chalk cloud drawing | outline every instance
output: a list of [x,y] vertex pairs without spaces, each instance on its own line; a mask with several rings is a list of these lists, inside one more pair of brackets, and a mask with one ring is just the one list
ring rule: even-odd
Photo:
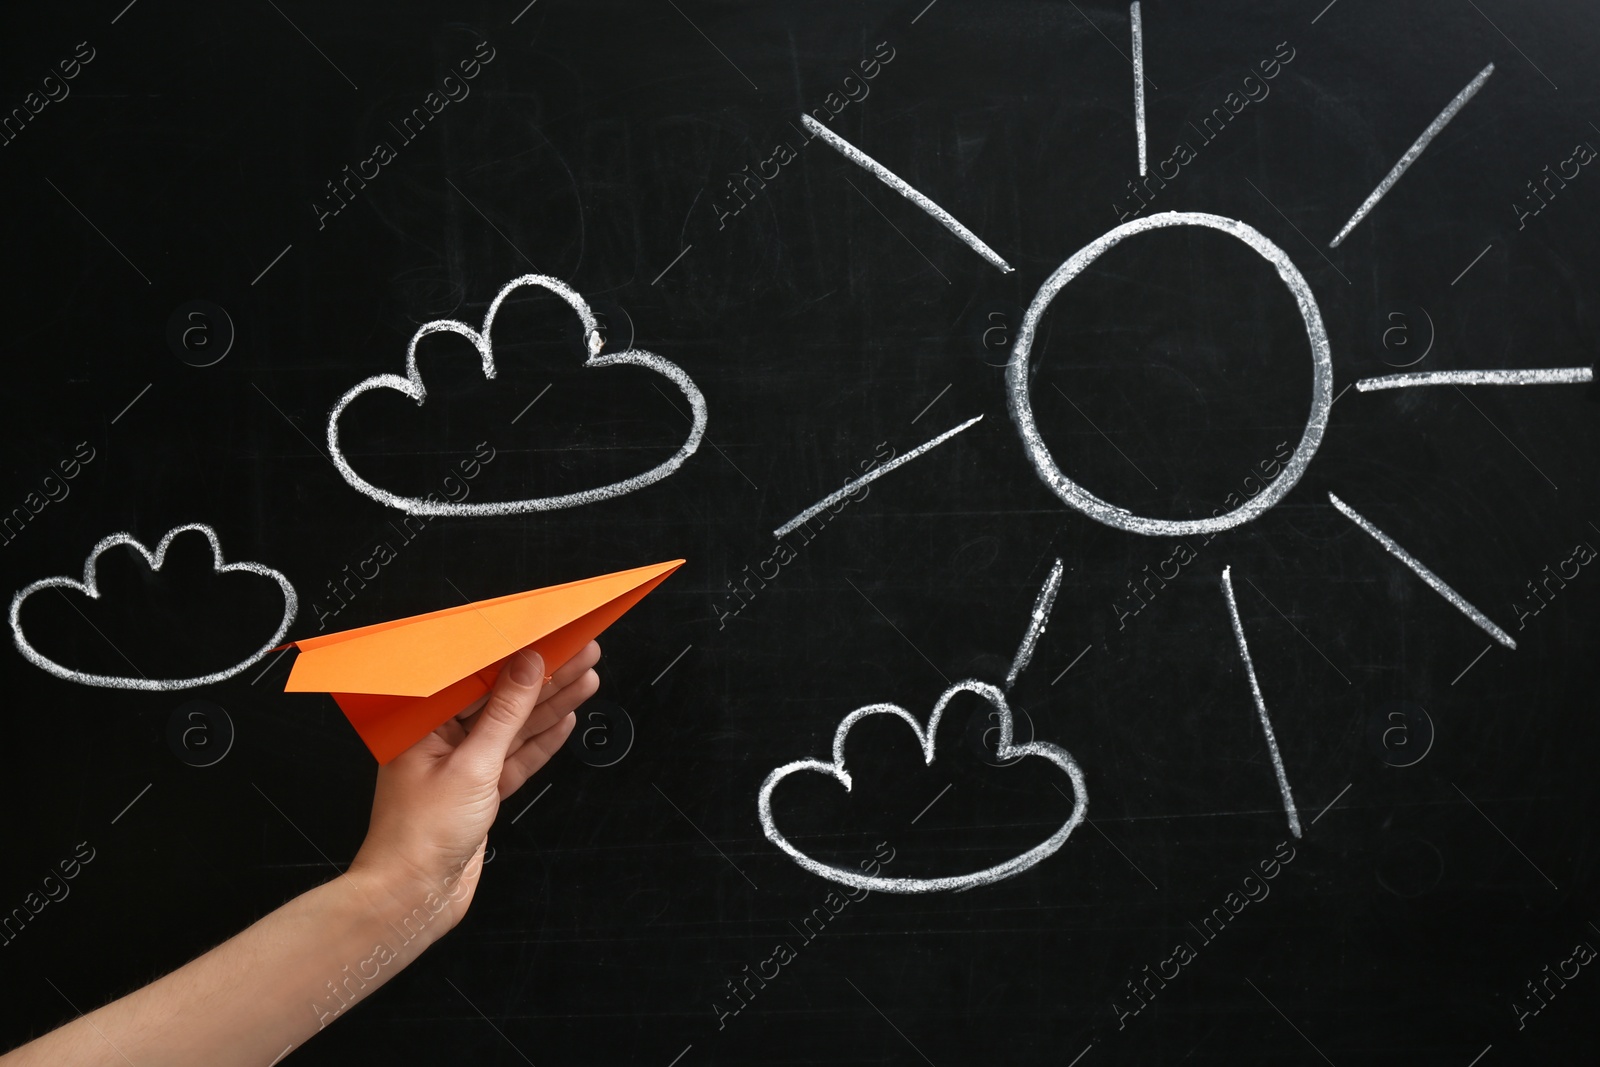
[[[1086,816],[1088,797],[1083,774],[1068,750],[1046,742],[1014,743],[1014,717],[1002,689],[991,684],[970,679],[954,683],[940,695],[924,727],[909,711],[893,703],[876,703],[853,710],[839,723],[833,738],[831,762],[805,758],[778,767],[767,776],[758,794],[758,816],[766,837],[812,874],[852,887],[907,894],[969,889],[1025,872],[1057,851]],[[933,764],[938,727],[947,704],[962,691],[987,699],[998,717],[1000,734],[995,757],[1002,765],[1029,755],[1046,759],[1064,772],[1072,782],[1074,807],[1069,819],[1044,841],[1020,855],[985,869],[957,875],[926,878],[872,876],[856,869],[834,866],[813,858],[789,841],[778,828],[772,812],[772,794],[781,781],[798,772],[816,772],[830,775],[850,791],[854,783],[845,763],[844,747],[849,731],[861,720],[874,715],[893,715],[905,721],[919,740],[925,765]],[[1043,629],[1061,580],[1064,565],[1058,558],[1038,595],[1023,644],[1007,682],[1009,686],[1023,667]]]
[[[891,703],[872,704],[852,711],[840,723],[834,735],[831,762],[809,759],[791,762],[773,770],[762,784],[758,800],[758,814],[766,837],[812,874],[846,885],[871,890],[910,894],[974,888],[1022,873],[1056,852],[1087,815],[1087,791],[1082,772],[1068,751],[1046,742],[1013,743],[1013,716],[1003,692],[994,685],[970,679],[955,683],[940,695],[925,728],[908,710]],[[1002,762],[1033,755],[1050,761],[1067,774],[1073,785],[1074,809],[1068,820],[1044,841],[1023,854],[988,868],[960,875],[925,878],[873,876],[854,869],[829,865],[806,854],[779,831],[772,813],[772,793],[780,782],[794,773],[810,771],[829,774],[850,790],[854,781],[845,766],[844,747],[848,733],[858,721],[873,715],[892,715],[903,719],[918,737],[927,766],[934,762],[936,732],[945,707],[960,692],[970,692],[990,701],[998,715],[1000,733],[995,758]]]
[[[151,691],[170,691],[212,684],[232,677],[264,658],[281,640],[298,612],[298,599],[292,584],[281,572],[252,561],[225,563],[218,537],[211,527],[197,522],[176,527],[163,536],[152,553],[125,531],[109,535],[95,545],[85,562],[82,581],[58,575],[38,580],[16,593],[11,602],[10,621],[14,643],[21,654],[38,668],[63,679],[85,685]],[[178,535],[188,531],[200,532],[210,543],[214,573],[245,572],[272,579],[279,585],[284,597],[284,614],[274,634],[256,651],[239,663],[209,674],[183,679],[158,679],[111,676],[77,671],[54,662],[34,648],[23,633],[20,616],[23,603],[36,592],[51,588],[75,590],[97,600],[101,597],[97,582],[97,560],[107,549],[126,544],[138,552],[153,572],[162,569],[168,549]]]
[[[1165,212],[1133,220],[1110,230],[1076,252],[1045,280],[1024,316],[1006,372],[1009,409],[1029,458],[1040,478],[1064,502],[1093,519],[1122,530],[1152,536],[1180,536],[1224,530],[1246,523],[1268,510],[1296,484],[1320,445],[1331,411],[1333,375],[1329,339],[1315,299],[1304,276],[1280,247],[1246,223],[1216,215],[1196,212]],[[1298,305],[1311,347],[1313,374],[1311,408],[1303,435],[1280,475],[1267,489],[1228,513],[1200,519],[1174,520],[1143,517],[1099,498],[1062,473],[1042,438],[1033,415],[1029,391],[1029,358],[1039,322],[1057,293],[1100,256],[1126,238],[1157,228],[1196,226],[1214,229],[1237,238],[1270,262]]]
[[[582,506],[633,492],[666,478],[697,450],[706,429],[707,411],[703,395],[688,374],[667,359],[638,348],[602,355],[603,338],[592,310],[579,294],[556,278],[529,273],[509,281],[494,298],[479,330],[457,320],[433,320],[419,327],[408,344],[405,376],[384,373],[363,380],[343,394],[331,410],[326,434],[330,457],[346,481],[356,490],[386,505],[412,514],[442,516],[489,516],[519,514]],[[344,456],[338,424],[346,408],[360,395],[375,390],[393,390],[411,398],[419,407],[427,400],[427,391],[416,363],[416,348],[422,337],[441,332],[455,333],[470,340],[481,356],[484,378],[493,380],[497,373],[492,346],[492,328],[501,303],[516,289],[533,286],[546,289],[567,303],[582,321],[587,348],[586,368],[626,365],[644,367],[670,380],[683,394],[692,409],[692,426],[685,440],[672,456],[649,470],[608,485],[567,494],[502,502],[455,502],[406,497],[378,487],[360,476]]]

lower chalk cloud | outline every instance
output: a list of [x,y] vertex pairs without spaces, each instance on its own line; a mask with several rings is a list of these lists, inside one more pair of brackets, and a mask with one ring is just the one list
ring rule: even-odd
[[[901,706],[887,703],[873,704],[852,711],[840,723],[834,735],[832,761],[798,760],[777,768],[768,775],[759,792],[758,811],[764,834],[803,868],[823,878],[854,888],[909,894],[968,889],[992,883],[1026,871],[1059,850],[1087,814],[1087,793],[1084,775],[1068,751],[1045,742],[1014,743],[1013,716],[1003,692],[995,685],[968,679],[952,685],[941,694],[925,726]],[[844,761],[844,744],[851,729],[862,719],[876,715],[893,715],[905,721],[919,739],[925,764],[934,763],[937,730],[946,706],[960,692],[970,692],[990,702],[998,714],[1000,735],[995,756],[1001,763],[1027,756],[1041,757],[1056,765],[1072,782],[1074,807],[1070,816],[1049,838],[1022,854],[985,869],[944,877],[891,877],[833,865],[814,859],[788,840],[776,824],[772,809],[772,795],[779,783],[797,772],[818,772],[831,775],[849,791],[854,783]]]
[[[1017,743],[1014,738],[1014,718],[1004,692],[995,685],[970,679],[952,684],[939,697],[925,727],[906,709],[891,703],[871,704],[852,711],[840,722],[834,734],[831,762],[805,758],[775,768],[764,781],[758,795],[758,814],[765,836],[809,872],[852,888],[908,894],[970,889],[1024,872],[1056,852],[1086,816],[1088,798],[1084,775],[1071,754],[1057,745],[1036,741]],[[893,715],[905,721],[918,739],[925,765],[933,765],[938,727],[948,703],[962,692],[978,695],[992,706],[991,716],[998,720],[999,737],[995,752],[996,762],[1002,765],[1030,756],[1043,758],[1058,767],[1072,782],[1073,809],[1068,819],[1045,840],[1022,854],[988,868],[957,875],[924,878],[895,877],[828,864],[811,857],[790,841],[778,827],[772,809],[773,792],[784,779],[800,771],[830,774],[850,792],[854,782],[845,764],[844,748],[849,732],[862,719],[876,715]],[[1028,663],[1046,626],[1064,574],[1063,562],[1057,558],[1035,600],[1026,631],[1005,683],[1008,689]]]

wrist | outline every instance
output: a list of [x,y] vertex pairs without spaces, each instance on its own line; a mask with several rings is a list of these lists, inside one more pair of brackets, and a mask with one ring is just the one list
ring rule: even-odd
[[472,894],[460,871],[440,877],[414,870],[399,864],[368,861],[358,854],[341,880],[359,904],[366,905],[401,943],[414,946],[419,951],[429,946],[455,926],[464,915]]

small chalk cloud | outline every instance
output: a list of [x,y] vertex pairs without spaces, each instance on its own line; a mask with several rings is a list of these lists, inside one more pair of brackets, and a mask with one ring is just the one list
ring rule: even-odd
[[[941,694],[925,726],[906,709],[891,703],[872,704],[852,711],[839,723],[834,735],[831,761],[804,759],[785,764],[769,773],[758,794],[758,814],[765,836],[809,872],[835,882],[862,889],[911,894],[970,889],[1020,874],[1057,852],[1087,815],[1087,792],[1083,774],[1072,756],[1063,748],[1043,742],[1014,743],[1013,716],[1003,691],[994,685],[970,679],[953,684]],[[850,791],[854,782],[845,764],[845,742],[853,726],[865,719],[883,714],[903,720],[918,738],[926,766],[935,761],[935,741],[940,721],[948,704],[962,692],[975,695],[991,704],[1000,729],[996,755],[1001,762],[1032,756],[1048,761],[1066,775],[1072,785],[1073,809],[1067,820],[1040,844],[1001,863],[976,871],[939,877],[890,877],[825,863],[805,853],[785,836],[776,823],[772,808],[773,793],[783,780],[803,771],[830,775]]]
[[[57,677],[84,685],[150,691],[170,691],[208,685],[233,677],[262,659],[280,643],[298,611],[298,599],[292,584],[281,572],[252,561],[225,563],[219,539],[211,526],[195,523],[175,527],[162,537],[152,552],[128,533],[120,532],[105,537],[95,545],[84,564],[82,581],[60,575],[37,580],[15,594],[10,607],[10,623],[16,648],[29,662]],[[100,556],[113,547],[127,545],[139,554],[153,573],[161,570],[174,539],[187,532],[200,533],[210,544],[213,573],[247,572],[277,582],[284,599],[282,619],[272,636],[246,659],[218,671],[194,677],[171,679],[115,676],[78,671],[58,663],[36,649],[25,636],[21,620],[23,605],[30,596],[47,589],[73,590],[99,601],[101,594],[96,574]]]
[[[587,302],[566,284],[548,275],[527,274],[509,281],[494,298],[479,330],[457,320],[434,320],[421,325],[408,344],[405,376],[384,373],[363,380],[343,394],[331,410],[327,430],[328,452],[343,477],[353,488],[383,504],[411,514],[441,516],[498,516],[546,511],[586,505],[630,493],[666,478],[697,450],[706,430],[707,410],[703,395],[688,374],[674,363],[640,348],[602,355],[603,337],[594,314]],[[417,365],[416,350],[421,339],[433,333],[452,332],[469,340],[480,354],[484,378],[492,380],[497,376],[492,337],[495,318],[507,296],[524,287],[544,288],[564,301],[581,320],[587,351],[584,367],[635,366],[646,368],[669,380],[683,395],[692,410],[692,425],[683,442],[670,457],[649,470],[603,486],[557,495],[509,501],[468,502],[408,497],[376,486],[357,473],[345,457],[340,438],[340,419],[350,404],[363,394],[378,390],[395,390],[422,406],[429,396]]]

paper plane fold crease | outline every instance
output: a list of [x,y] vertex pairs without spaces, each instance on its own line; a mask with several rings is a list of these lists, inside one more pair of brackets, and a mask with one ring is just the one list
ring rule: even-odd
[[485,600],[345,631],[288,642],[299,650],[284,691],[330,693],[379,762],[386,763],[488,692],[508,655],[531,644],[551,671],[568,660],[679,567],[685,561],[676,560]]

